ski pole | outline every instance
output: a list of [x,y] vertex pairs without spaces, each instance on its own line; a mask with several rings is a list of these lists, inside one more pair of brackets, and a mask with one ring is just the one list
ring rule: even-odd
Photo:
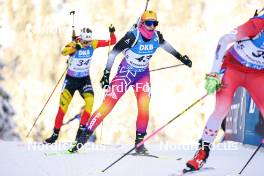
[[[133,24],[133,25],[130,30],[132,30],[132,29],[137,27],[139,25],[141,18],[142,17],[138,17],[136,24]],[[147,0],[146,3],[144,12],[147,10],[148,6],[150,0]]]
[[134,147],[132,148],[124,154],[119,158],[112,163],[107,167],[100,172],[105,172],[107,170],[119,161],[126,156],[136,148],[140,147],[142,145],[148,140],[159,132],[163,129],[168,125],[171,123],[177,118],[183,114],[195,105],[205,98],[208,94],[206,94],[200,98],[193,103],[188,107],[185,109],[180,113],[169,121],[164,125],[153,132],[143,140]]
[[45,108],[53,94],[61,80],[66,72],[68,68],[68,66],[63,73],[60,78],[57,82],[53,90],[48,99],[41,110],[34,122],[31,128],[27,134],[26,136],[27,138],[30,134],[37,121]]
[[100,143],[101,145],[103,131],[103,120],[101,126],[100,139]]
[[[102,121],[101,129],[100,138],[100,144],[101,142],[103,131],[103,122],[105,121]],[[108,43],[108,58],[110,54],[110,49],[111,37],[110,38],[110,39]]]
[[264,142],[264,138],[257,148],[250,158],[247,162],[239,173],[239,175],[241,175],[243,171],[247,166],[255,155],[261,147]]
[[[144,12],[147,10],[148,6],[150,0],[147,0],[146,3],[145,7]],[[140,16],[137,21],[136,26],[137,27],[141,19],[141,16]]]
[[75,27],[74,23],[74,19],[75,11],[71,11],[70,14],[71,15],[73,15],[72,22],[72,40],[74,41],[76,38],[75,30],[74,27]]
[[176,65],[169,66],[165,67],[162,67],[157,69],[153,69],[149,71],[152,72],[157,71],[165,69],[172,68],[184,65],[186,64],[178,64]]
[[149,0],[147,0],[145,8],[144,12],[145,11],[146,11],[148,7]]

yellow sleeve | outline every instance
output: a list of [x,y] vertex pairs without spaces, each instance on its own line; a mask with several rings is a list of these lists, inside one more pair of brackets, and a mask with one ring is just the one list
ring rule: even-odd
[[66,56],[72,54],[76,51],[76,47],[75,49],[76,43],[75,42],[71,42],[65,46],[62,51],[61,50],[62,55]]
[[92,40],[91,44],[94,50],[95,49],[96,49],[98,45],[98,40]]

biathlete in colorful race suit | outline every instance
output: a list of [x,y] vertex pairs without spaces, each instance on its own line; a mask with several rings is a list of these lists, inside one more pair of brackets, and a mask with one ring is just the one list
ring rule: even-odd
[[[247,89],[251,96],[263,115],[264,115],[264,92],[263,94],[264,86],[264,15],[251,18],[247,22],[233,30],[232,32],[223,36],[219,41],[217,48],[213,67],[211,73],[206,75],[206,82],[205,87],[208,94],[212,94],[216,91],[216,104],[213,112],[207,122],[203,132],[202,137],[199,141],[199,149],[193,158],[187,162],[186,166],[193,170],[199,170],[208,159],[211,145],[217,134],[222,122],[228,113],[233,100],[233,96],[237,88],[241,86]],[[226,51],[227,47],[230,43],[234,44]]]
[[112,45],[116,43],[115,29],[112,24],[109,28],[110,36],[110,40],[92,40],[92,31],[88,28],[84,28],[82,29],[79,37],[77,37],[76,41],[73,41],[66,45],[61,54],[65,56],[69,55],[68,66],[67,74],[64,81],[63,87],[60,98],[60,102],[58,112],[56,116],[55,123],[52,135],[43,142],[46,143],[54,143],[58,138],[59,132],[63,122],[63,119],[67,111],[69,105],[76,90],[78,90],[85,102],[84,112],[81,116],[79,129],[78,129],[75,140],[77,140],[82,131],[86,129],[86,125],[91,113],[93,105],[94,99],[94,94],[92,86],[90,79],[89,72],[90,62],[92,58],[94,50],[100,47],[104,47]]
[[[158,24],[156,12],[152,11],[145,11],[142,15],[138,27],[128,32],[114,47],[109,56],[103,78],[101,80],[102,87],[108,87],[108,89],[103,102],[91,117],[87,125],[87,130],[81,136],[77,142],[68,152],[76,152],[81,146],[87,142],[87,138],[93,133],[96,128],[111,111],[119,100],[129,87],[133,88],[137,100],[138,114],[136,124],[136,136],[135,145],[142,141],[145,137],[149,119],[150,86],[149,61],[159,47],[163,48],[166,51],[171,54],[189,67],[193,66],[191,60],[185,55],[183,56],[172,47],[168,42],[164,40],[162,34],[156,30]],[[110,71],[116,56],[123,51],[124,58],[119,66],[117,73],[109,86],[109,79]],[[143,145],[135,149],[137,153],[146,153],[147,149]]]

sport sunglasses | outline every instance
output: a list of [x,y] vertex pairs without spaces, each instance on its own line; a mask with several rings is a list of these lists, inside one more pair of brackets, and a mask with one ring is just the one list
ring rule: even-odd
[[144,22],[146,26],[150,26],[149,27],[153,25],[154,27],[158,26],[159,21],[158,23],[158,21],[148,20]]

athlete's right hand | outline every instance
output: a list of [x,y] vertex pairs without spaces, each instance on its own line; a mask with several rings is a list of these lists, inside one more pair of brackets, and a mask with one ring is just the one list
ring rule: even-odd
[[75,50],[80,50],[82,47],[81,43],[76,43],[75,48],[77,49]]
[[211,74],[206,74],[206,78],[205,87],[206,90],[208,95],[212,94],[219,90],[221,87],[221,79],[219,74],[217,73],[209,73]]
[[109,27],[109,32],[111,33],[115,32],[115,27],[111,24]]
[[192,67],[192,62],[187,55],[182,56],[180,58],[181,62],[189,67]]
[[104,74],[101,80],[100,79],[101,86],[103,89],[107,89],[109,87],[109,83],[110,71],[106,69],[104,70]]

